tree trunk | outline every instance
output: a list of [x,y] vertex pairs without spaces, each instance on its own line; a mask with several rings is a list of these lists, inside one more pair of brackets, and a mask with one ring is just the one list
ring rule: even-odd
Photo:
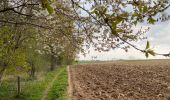
[[51,57],[51,63],[50,70],[53,71],[55,67],[55,58],[52,54]]
[[35,69],[36,71],[35,66],[32,62],[31,66],[30,77],[35,78]]
[[58,56],[56,63],[58,67],[59,66],[63,64],[62,63],[63,60],[61,56]]
[[2,79],[2,78],[5,71],[5,67],[3,67],[0,71],[0,84]]
[[2,80],[2,78],[3,76],[7,66],[7,63],[1,62],[0,61],[0,65],[2,68],[0,71],[0,84]]

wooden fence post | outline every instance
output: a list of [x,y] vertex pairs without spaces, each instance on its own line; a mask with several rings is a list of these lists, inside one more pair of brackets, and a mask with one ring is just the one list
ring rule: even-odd
[[21,86],[20,81],[20,76],[18,76],[17,79],[17,92],[19,94],[17,94],[19,98],[21,89],[20,84]]

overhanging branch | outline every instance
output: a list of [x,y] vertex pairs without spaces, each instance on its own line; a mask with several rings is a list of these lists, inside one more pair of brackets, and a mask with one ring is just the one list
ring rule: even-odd
[[[119,34],[114,34],[115,36],[125,43],[137,50],[143,53],[147,53],[147,50],[144,50],[139,48],[131,43],[127,41],[121,37],[120,38]],[[99,23],[103,25],[105,24],[102,23],[93,16],[89,11],[82,7],[76,2],[73,1],[75,0],[71,0],[73,6],[74,8],[74,4],[75,5],[86,12],[88,13],[86,14],[88,14],[95,20]],[[156,54],[154,55],[159,55],[167,57],[170,57],[170,53],[164,53],[166,54],[162,53],[158,53],[154,52]],[[109,23],[108,21],[106,22],[105,22],[109,28],[110,28],[112,32],[117,33],[112,27]],[[170,7],[170,3],[168,6],[161,10],[159,12],[163,11]]]
[[25,4],[24,2],[24,4],[13,7],[9,8],[11,7],[7,8],[2,9],[4,10],[0,10],[0,13],[7,12],[7,11],[11,11],[12,9],[12,12],[15,8],[19,8],[25,6],[26,7],[28,5],[40,5],[38,4]]

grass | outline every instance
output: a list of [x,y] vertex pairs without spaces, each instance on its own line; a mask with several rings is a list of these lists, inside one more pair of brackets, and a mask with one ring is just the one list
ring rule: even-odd
[[97,60],[80,60],[76,63],[73,64],[89,64],[100,63],[109,62],[111,61],[107,61]]
[[23,87],[23,91],[21,95],[21,98],[25,100],[40,100],[42,96],[44,91],[53,78],[54,76],[55,78],[55,76],[58,72],[58,70],[50,72],[49,72],[45,75],[44,79],[40,80],[36,80],[28,82],[27,81],[25,85],[27,86],[24,88]]
[[[60,91],[56,93],[61,95],[57,96],[51,95],[54,93],[50,93],[49,96],[52,96],[53,99],[55,97],[58,98],[58,97],[60,98],[62,93],[65,93],[66,90],[65,86],[67,86],[67,76],[66,67],[62,67],[58,69],[54,71],[50,72],[47,73],[41,76],[41,79],[33,80],[26,79],[22,80],[21,85],[21,91],[20,98],[16,98],[17,93],[16,89],[17,87],[16,82],[17,84],[16,80],[10,80],[12,79],[6,80],[4,80],[0,86],[0,100],[40,100],[42,96],[44,91],[47,87],[49,84],[58,73],[61,72],[59,75],[60,76],[55,82],[56,85],[55,85],[51,88],[53,92],[55,90]],[[55,86],[60,85],[60,84],[62,85],[57,87]],[[58,80],[60,80],[60,81],[56,81]],[[52,99],[48,99],[51,100],[53,100]],[[51,98],[51,97],[47,97],[50,98]],[[64,99],[59,99],[62,100]],[[62,90],[64,91],[61,91]]]
[[68,80],[68,75],[66,69],[66,67],[62,67],[64,68],[61,68],[61,71],[56,80],[55,80],[53,85],[50,91],[49,92],[46,100],[66,100],[67,98],[67,90],[68,82],[67,78]]

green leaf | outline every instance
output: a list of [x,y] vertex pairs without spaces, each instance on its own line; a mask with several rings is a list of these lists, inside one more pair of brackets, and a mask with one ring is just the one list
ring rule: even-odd
[[118,33],[114,30],[112,30],[112,34],[114,34],[114,35]]
[[124,30],[122,29],[116,29],[116,32],[124,32]]
[[141,14],[135,13],[131,15],[133,16],[131,17],[139,17],[140,15]]
[[155,52],[153,50],[149,49],[147,52],[153,56],[155,56]]
[[118,24],[124,20],[125,19],[119,16],[116,18],[116,24]]
[[148,52],[145,53],[146,58],[150,57],[149,56]]
[[127,17],[126,18],[130,15],[126,12],[120,15],[123,17]]
[[115,31],[117,27],[115,23],[113,21],[112,23],[112,27]]
[[153,18],[151,16],[149,19],[148,17],[148,22],[151,24],[153,24],[157,21]]
[[147,12],[148,9],[146,5],[145,7],[144,5],[143,12]]
[[47,4],[46,7],[49,14],[52,14],[54,11],[53,6],[52,8],[50,4]]
[[115,13],[112,13],[111,16],[115,16]]
[[48,1],[46,0],[41,0],[42,6],[44,8],[46,8],[46,6],[48,3]]
[[148,40],[147,42],[146,47],[146,49],[150,48],[150,44]]
[[94,14],[98,15],[98,11],[95,9],[90,13],[93,14]]
[[[49,1],[47,0],[41,0],[42,4],[42,7],[46,9],[47,9],[48,13],[51,14],[55,11],[54,10],[52,6],[51,6]],[[52,2],[52,1],[51,0],[51,2]]]
[[133,40],[136,38],[132,35],[123,34],[123,37]]

